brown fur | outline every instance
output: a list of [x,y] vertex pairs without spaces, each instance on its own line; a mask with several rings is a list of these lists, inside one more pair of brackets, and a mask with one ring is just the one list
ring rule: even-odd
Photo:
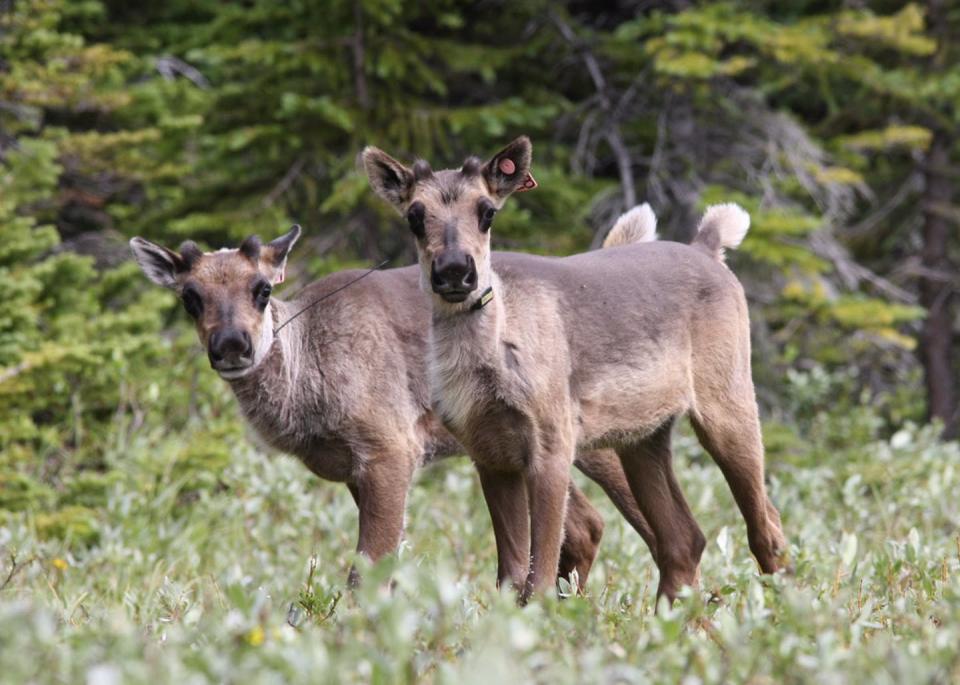
[[[254,365],[227,378],[245,418],[268,445],[299,458],[316,476],[347,485],[359,509],[358,551],[374,560],[394,551],[401,540],[406,494],[418,466],[463,451],[431,410],[425,363],[430,305],[417,295],[417,268],[411,267],[377,272],[313,307],[273,336],[273,328],[309,303],[354,279],[359,272],[341,272],[316,281],[288,303],[273,297],[263,313],[255,306],[250,288],[258,276],[277,281],[287,254],[300,229],[258,249],[231,250],[195,255],[189,258],[138,238],[131,242],[138,260],[149,278],[181,295],[188,285],[200,293],[205,307],[196,322],[199,338],[206,346],[215,330],[226,325],[245,329],[256,343]],[[576,569],[581,583],[585,582],[596,554],[603,526],[601,517],[574,485],[570,485],[571,499],[577,503],[567,519],[562,576]],[[656,543],[634,500],[616,454],[611,450],[593,450],[579,456],[584,472],[599,484],[650,545]],[[526,563],[526,542],[519,542],[513,564]],[[511,556],[503,550],[501,564]]]
[[[695,246],[656,242],[629,245],[560,259],[507,254],[491,262],[490,233],[477,223],[478,207],[490,202],[498,208],[528,173],[531,154],[530,141],[522,137],[494,156],[477,176],[446,169],[399,186],[394,180],[413,178],[401,164],[376,148],[366,148],[362,158],[374,189],[404,214],[411,204],[423,203],[427,220],[417,244],[423,289],[430,293],[433,261],[453,249],[467,254],[476,266],[476,289],[460,301],[432,293],[430,372],[437,411],[477,464],[502,553],[508,553],[508,574],[521,589],[521,601],[551,584],[561,551],[564,515],[576,508],[568,505],[569,469],[577,450],[612,446],[620,457],[636,500],[654,531],[660,578],[658,593],[673,598],[680,587],[697,583],[704,539],[673,476],[669,442],[672,424],[680,414],[690,414],[700,440],[722,469],[746,521],[751,549],[764,572],[777,571],[785,544],[778,516],[765,491],[763,452],[750,366],[750,338],[746,303],[740,283],[721,262],[723,247],[734,247],[746,230],[739,207],[708,212]],[[516,551],[529,514],[531,563],[519,563]],[[456,202],[442,201],[442,188],[462,186]],[[489,286],[495,298],[478,311],[472,307]],[[512,161],[510,176],[497,172],[504,157]]]

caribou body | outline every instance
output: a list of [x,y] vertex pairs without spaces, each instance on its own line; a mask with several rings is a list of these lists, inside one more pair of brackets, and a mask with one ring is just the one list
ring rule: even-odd
[[[272,296],[272,287],[282,280],[288,254],[301,232],[296,226],[287,234],[264,245],[253,235],[237,248],[204,253],[191,241],[174,251],[137,237],[130,242],[137,261],[150,280],[175,292],[192,318],[213,367],[233,390],[243,415],[266,443],[298,458],[318,477],[346,484],[359,510],[358,552],[374,560],[396,550],[402,535],[406,496],[417,467],[463,451],[432,410],[426,365],[430,307],[418,292],[419,268],[410,267],[377,271],[349,286],[361,272],[343,271],[313,282],[289,302]],[[575,570],[581,583],[586,580],[602,535],[603,519],[579,489],[570,484],[562,558],[553,572],[567,578]],[[577,458],[577,467],[600,485],[631,524],[655,550],[656,542],[633,498],[616,454],[610,450],[591,450]],[[652,240],[655,219],[649,209],[624,216],[610,234],[622,240]],[[498,547],[501,557],[527,552]],[[504,267],[518,260],[515,255],[501,255]],[[306,311],[281,328],[281,324],[306,307]]]
[[579,449],[614,448],[619,456],[637,503],[652,528],[660,577],[658,593],[672,599],[681,586],[696,584],[705,541],[676,482],[671,464],[670,432],[677,417],[688,414],[700,440],[722,470],[745,519],[751,549],[764,573],[779,570],[785,543],[779,516],[765,490],[763,449],[751,374],[748,312],[742,287],[722,259],[724,249],[738,246],[749,226],[749,216],[734,204],[709,208],[692,245],[663,242],[631,244],[609,239],[617,247],[563,258],[517,255],[492,258],[489,233],[497,211],[512,192],[531,187],[531,144],[524,136],[485,162],[470,157],[460,169],[433,171],[422,159],[409,168],[375,147],[364,150],[362,160],[374,190],[406,217],[417,244],[422,288],[430,303],[428,364],[436,413],[474,459],[494,524],[499,550],[524,550],[501,559],[499,580],[515,584],[522,600],[552,584],[564,536],[571,466]]

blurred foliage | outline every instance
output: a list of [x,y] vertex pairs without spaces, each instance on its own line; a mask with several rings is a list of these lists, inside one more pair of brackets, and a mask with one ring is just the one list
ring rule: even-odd
[[[232,443],[233,460],[220,474],[225,489],[185,501],[176,495],[181,481],[172,470],[152,470],[169,437],[143,435],[105,458],[124,465],[99,517],[88,531],[98,542],[91,546],[76,533],[60,535],[50,517],[16,515],[0,529],[0,581],[12,574],[0,593],[0,667],[9,682],[171,683],[196,682],[383,683],[582,682],[954,682],[960,674],[960,569],[956,531],[960,449],[937,439],[937,431],[908,424],[887,440],[876,433],[881,420],[865,405],[851,415],[831,408],[829,397],[843,381],[818,373],[791,380],[791,390],[814,434],[770,459],[771,494],[784,513],[795,575],[759,577],[739,514],[719,471],[685,429],[675,439],[678,479],[708,540],[702,568],[702,590],[687,593],[675,607],[653,612],[656,570],[644,545],[593,484],[584,485],[608,522],[586,597],[544,598],[522,609],[495,588],[495,552],[474,469],[466,460],[450,461],[425,471],[411,494],[407,536],[399,555],[364,571],[365,584],[356,591],[346,589],[357,512],[345,489],[318,482],[292,459],[267,459],[251,447]],[[182,436],[188,442],[204,438],[195,425]]]
[[[915,248],[916,194],[890,209],[881,201],[915,171],[937,125],[957,119],[960,72],[955,66],[925,69],[943,35],[957,25],[931,26],[916,3],[868,10],[812,3],[785,8],[740,1],[637,11],[628,3],[587,11],[578,4],[411,2],[392,0],[277,3],[166,2],[141,5],[110,1],[20,0],[0,8],[0,272],[6,295],[0,303],[0,499],[13,511],[100,506],[115,475],[103,455],[145,430],[179,431],[193,422],[206,425],[203,438],[163,453],[183,498],[214,491],[230,455],[221,416],[232,412],[224,387],[214,379],[169,295],[148,286],[128,257],[125,239],[138,234],[172,245],[188,237],[215,248],[256,232],[271,237],[295,221],[309,234],[292,261],[294,289],[314,276],[388,256],[396,266],[413,258],[407,234],[390,210],[373,198],[355,164],[356,151],[373,142],[408,160],[420,155],[437,164],[456,164],[469,154],[489,154],[518,133],[532,135],[539,190],[516,197],[497,221],[498,246],[554,254],[583,250],[625,206],[611,131],[618,131],[630,155],[638,198],[654,202],[665,238],[688,239],[698,213],[710,202],[738,201],[754,219],[748,241],[729,258],[751,297],[761,402],[774,420],[791,426],[800,418],[781,381],[786,373],[817,371],[850,379],[834,400],[853,405],[867,397],[884,411],[890,433],[904,420],[922,420],[924,411],[913,353],[922,309],[890,292],[912,292],[913,284],[892,269]],[[51,521],[51,535],[66,529]]]
[[[955,554],[957,451],[926,426],[920,367],[913,356],[923,309],[916,305],[924,159],[935,138],[960,124],[960,12],[951,4],[938,23],[918,3],[757,2],[690,3],[400,0],[127,3],[116,0],[17,0],[0,3],[0,432],[0,584],[0,668],[12,681],[113,682],[209,680],[251,682],[265,672],[281,680],[462,681],[483,666],[489,679],[705,681],[955,681],[959,571]],[[593,597],[517,610],[492,590],[493,551],[475,483],[465,465],[440,467],[413,496],[410,537],[399,557],[374,570],[360,595],[340,597],[357,521],[348,496],[317,485],[295,462],[269,460],[249,447],[227,389],[212,373],[173,297],[149,285],[129,258],[126,239],[139,234],[172,246],[189,237],[215,249],[256,232],[273,237],[295,221],[307,229],[291,263],[289,293],[316,276],[390,257],[394,266],[413,260],[402,223],[370,193],[354,162],[362,146],[375,143],[401,158],[456,166],[469,154],[489,155],[521,132],[533,137],[538,190],[511,199],[493,231],[498,247],[560,255],[588,248],[626,205],[619,154],[626,154],[636,200],[653,203],[665,238],[687,240],[705,204],[736,200],[750,211],[754,225],[741,249],[727,256],[750,298],[758,385],[774,493],[797,551],[796,579],[756,579],[732,502],[687,432],[678,434],[682,481],[711,541],[703,571],[709,602],[696,595],[656,617],[650,611],[654,572],[638,540],[619,523],[608,529],[605,559],[592,578]],[[391,573],[398,583],[394,596],[380,591]],[[948,247],[955,261],[960,242],[955,232]],[[934,209],[957,218],[953,205]]]

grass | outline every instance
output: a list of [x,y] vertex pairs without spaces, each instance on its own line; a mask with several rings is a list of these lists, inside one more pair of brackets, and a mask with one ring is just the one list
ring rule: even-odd
[[241,426],[227,412],[216,426],[196,424],[185,433],[143,432],[103,458],[115,474],[85,527],[66,524],[52,533],[40,511],[9,514],[0,531],[0,679],[6,682],[111,683],[284,682],[571,682],[759,683],[956,682],[960,679],[960,503],[960,451],[957,444],[939,444],[932,429],[905,428],[888,440],[860,441],[854,417],[829,418],[808,430],[808,438],[769,455],[772,495],[782,510],[796,572],[794,576],[760,577],[747,548],[744,527],[720,473],[685,432],[676,436],[676,466],[687,497],[709,541],[702,565],[703,587],[654,614],[656,571],[644,546],[594,486],[586,492],[605,514],[607,529],[586,597],[540,599],[523,610],[494,589],[495,557],[492,535],[475,476],[467,460],[452,460],[423,472],[409,502],[406,540],[397,556],[364,571],[366,583],[355,593],[344,588],[357,528],[355,507],[345,488],[316,480],[291,458],[266,456],[245,441]]

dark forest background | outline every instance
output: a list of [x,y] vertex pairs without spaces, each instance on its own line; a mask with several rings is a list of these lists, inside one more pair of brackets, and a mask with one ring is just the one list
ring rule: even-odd
[[953,193],[960,173],[957,127],[960,116],[960,5],[942,0],[917,3],[831,1],[693,3],[682,1],[587,2],[403,0],[289,2],[1,0],[0,5],[0,443],[0,506],[15,511],[43,505],[53,533],[83,521],[115,474],[103,455],[148,429],[174,435],[199,419],[203,426],[183,460],[213,473],[227,460],[216,419],[233,411],[223,386],[210,372],[175,298],[149,285],[130,258],[126,241],[136,234],[173,246],[188,238],[212,248],[236,244],[251,232],[269,238],[300,222],[306,234],[293,255],[288,293],[326,272],[389,258],[399,266],[415,257],[402,222],[373,197],[355,163],[359,149],[373,143],[409,160],[420,155],[438,166],[459,164],[467,154],[490,154],[519,133],[532,137],[539,190],[512,199],[496,226],[498,248],[563,254],[596,247],[617,214],[643,200],[654,205],[664,239],[687,240],[706,203],[738,201],[752,213],[752,232],[730,262],[747,287],[753,320],[755,368],[771,454],[801,450],[810,432],[840,430],[852,442],[891,435],[904,424],[937,421],[947,439],[958,434],[958,270],[960,210]]

